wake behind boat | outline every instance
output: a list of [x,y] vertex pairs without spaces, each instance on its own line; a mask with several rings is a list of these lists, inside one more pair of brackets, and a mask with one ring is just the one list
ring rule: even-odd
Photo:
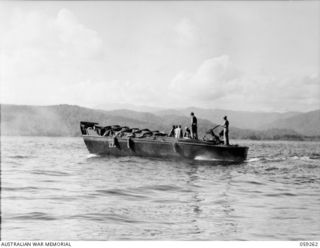
[[80,127],[83,139],[90,153],[101,155],[126,156],[154,157],[165,158],[197,160],[201,160],[233,162],[243,162],[247,157],[248,147],[236,145],[227,145],[219,144],[213,140],[204,140],[169,137],[167,134],[157,131],[151,131],[148,129],[143,129],[124,127],[118,125],[110,126],[101,126],[97,123],[93,122],[80,122]]

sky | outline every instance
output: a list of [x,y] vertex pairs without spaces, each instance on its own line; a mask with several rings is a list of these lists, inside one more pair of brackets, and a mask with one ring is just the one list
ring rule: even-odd
[[70,104],[96,108],[114,108],[126,106],[148,106],[158,108],[173,108],[194,107],[251,111],[310,111],[320,108],[320,1],[139,1],[43,1],[1,1],[0,6],[0,16],[1,66],[0,77],[1,103],[37,105]]

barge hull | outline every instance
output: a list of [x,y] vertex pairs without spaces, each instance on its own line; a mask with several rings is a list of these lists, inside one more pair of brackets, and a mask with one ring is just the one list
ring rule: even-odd
[[84,141],[90,153],[101,155],[126,156],[154,157],[163,158],[186,159],[196,160],[194,159],[224,161],[237,162],[241,162],[245,160],[247,156],[248,147],[237,146],[213,145],[202,141],[168,138],[158,138],[154,139],[146,138],[134,138],[130,139],[124,138],[116,138],[97,136],[83,135]]

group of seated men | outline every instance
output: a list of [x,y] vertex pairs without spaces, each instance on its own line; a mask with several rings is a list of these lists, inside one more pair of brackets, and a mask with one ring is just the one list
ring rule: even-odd
[[181,125],[173,125],[171,130],[170,131],[168,135],[170,137],[174,137],[178,139],[184,138],[189,139],[194,138],[189,128],[187,127],[185,127],[185,129],[184,133],[181,127]]
[[[188,139],[196,139],[196,135],[191,132],[189,127],[185,127],[185,131],[182,130],[181,125],[173,125],[168,135],[168,137],[173,137],[177,139],[183,139],[181,138]],[[221,139],[223,135],[223,129],[217,136],[214,132],[213,129],[211,129],[207,131],[205,137],[204,135],[203,140],[207,141],[211,141],[216,143],[218,144],[222,144],[223,142]],[[209,139],[207,135],[208,134],[210,135]]]

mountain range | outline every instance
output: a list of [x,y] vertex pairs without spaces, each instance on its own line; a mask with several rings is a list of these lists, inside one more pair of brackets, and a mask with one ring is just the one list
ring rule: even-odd
[[320,110],[313,111],[305,113],[294,112],[280,113],[266,113],[207,109],[193,108],[161,110],[155,109],[153,113],[136,111],[126,109],[108,110],[91,109],[74,105],[68,105],[64,104],[60,105],[44,106],[17,105],[1,104],[1,135],[22,135],[45,136],[80,136],[79,121],[93,121],[98,122],[104,125],[116,124],[161,131],[168,132],[173,124],[180,124],[184,127],[190,125],[190,111],[194,112],[198,119],[199,133],[201,138],[207,130],[217,125],[222,123],[222,116],[227,115],[230,122],[230,137],[234,139],[293,139],[297,140],[308,139],[320,139]]
[[158,111],[157,114],[162,115],[170,114],[190,116],[190,112],[195,112],[199,116],[212,122],[217,123],[223,123],[223,116],[228,116],[228,119],[233,126],[240,128],[253,129],[258,130],[265,129],[265,126],[274,122],[280,120],[299,115],[299,112],[288,112],[284,113],[270,112],[255,112],[237,111],[218,109],[209,109],[193,108],[189,107],[184,109],[175,110],[173,109]]

